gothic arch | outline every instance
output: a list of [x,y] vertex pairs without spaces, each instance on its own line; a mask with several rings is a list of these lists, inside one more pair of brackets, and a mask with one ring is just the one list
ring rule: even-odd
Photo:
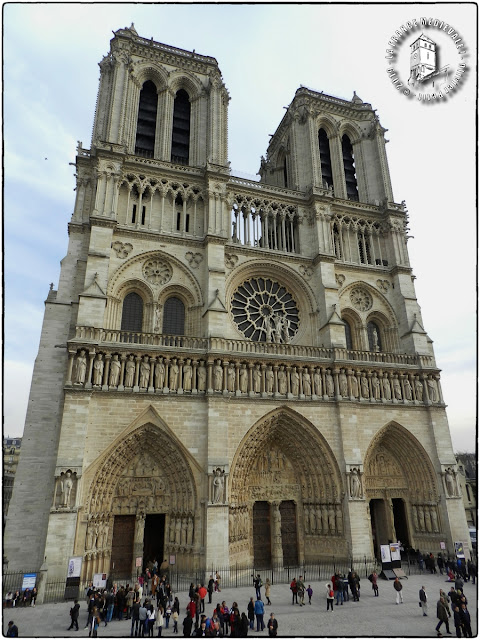
[[279,448],[294,468],[298,478],[298,499],[303,502],[322,501],[334,503],[340,503],[343,497],[343,486],[339,466],[331,449],[326,440],[314,425],[298,413],[286,406],[273,411],[262,418],[249,430],[240,443],[233,459],[229,481],[229,492],[231,504],[242,504],[252,499],[249,493],[249,477],[258,459],[272,448]]
[[[203,490],[201,468],[174,433],[154,410],[150,407],[115,439],[111,444],[86,470],[82,479],[84,501],[86,514],[90,516],[97,514],[133,513],[140,508],[146,513],[160,509],[165,512],[185,512],[194,513],[199,503],[199,493]],[[123,496],[124,490],[121,483],[136,475],[150,479],[159,478],[156,489],[140,492],[136,495]],[[141,467],[141,473],[135,473],[136,466]]]
[[434,467],[424,447],[406,428],[395,422],[391,422],[380,430],[371,441],[364,458],[365,482],[366,494],[369,498],[390,496],[406,498],[411,503],[437,503],[439,499],[439,494]]
[[[342,291],[340,295],[340,302],[342,313],[348,310],[352,313],[358,314],[364,319],[366,319],[366,311],[370,317],[373,314],[383,314],[382,322],[386,322],[388,327],[394,327],[398,330],[398,325],[395,313],[392,306],[385,297],[372,286],[366,282],[360,281],[355,281],[346,286]],[[360,288],[367,291],[370,295],[372,299],[372,304],[365,312],[359,309],[355,311],[352,308],[353,304],[350,298],[350,294],[354,288]]]
[[337,133],[337,123],[334,119],[322,114],[317,119],[316,123],[317,135],[319,130],[323,128],[326,132],[329,140],[334,137]]
[[[362,136],[362,131],[352,122],[341,122],[339,126],[338,130],[340,141],[345,134],[350,140],[352,146],[361,140]],[[358,162],[358,159],[355,160]]]
[[150,64],[141,63],[134,66],[131,76],[136,84],[141,89],[144,83],[149,80],[153,82],[157,88],[157,92],[166,87],[168,80],[168,73],[164,68],[158,65],[154,66]]
[[191,74],[184,71],[179,70],[174,72],[170,75],[169,82],[169,88],[174,96],[180,89],[184,89],[189,96],[190,102],[192,102],[200,96],[202,92],[203,86],[197,78]]

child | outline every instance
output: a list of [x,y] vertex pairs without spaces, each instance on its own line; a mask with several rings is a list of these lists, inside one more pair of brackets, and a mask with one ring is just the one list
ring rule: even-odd
[[168,629],[169,627],[169,623],[170,617],[172,613],[172,610],[170,605],[167,605],[165,612],[165,617],[164,615],[165,621],[165,628]]
[[308,584],[307,593],[309,601],[310,606],[311,604],[311,600],[313,593],[313,591],[310,584],[309,586]]
[[179,615],[176,609],[175,611],[174,609],[172,617],[173,619],[173,633],[178,633],[178,621]]

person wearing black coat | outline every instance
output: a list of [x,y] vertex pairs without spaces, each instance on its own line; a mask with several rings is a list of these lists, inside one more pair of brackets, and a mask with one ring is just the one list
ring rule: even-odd
[[78,600],[74,600],[74,605],[70,610],[71,623],[69,628],[67,630],[73,629],[74,625],[77,631],[79,629],[78,625],[78,621],[80,605],[79,606]]
[[189,613],[187,613],[187,614],[183,621],[183,637],[190,637],[191,635],[192,628],[193,624],[193,620]]

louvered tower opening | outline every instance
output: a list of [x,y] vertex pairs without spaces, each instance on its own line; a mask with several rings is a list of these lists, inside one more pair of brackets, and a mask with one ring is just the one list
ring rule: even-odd
[[172,142],[171,161],[178,164],[188,165],[189,161],[190,127],[190,119],[191,107],[189,97],[186,91],[180,89],[177,93],[174,103]]
[[157,108],[158,99],[156,86],[151,80],[144,83],[140,94],[139,107],[135,148],[135,154],[150,158],[154,157]]
[[333,180],[332,167],[329,142],[327,134],[324,129],[320,129],[318,136],[321,167],[322,179],[324,184],[329,188],[333,186]]
[[342,150],[344,170],[347,194],[347,198],[350,200],[358,201],[359,199],[358,195],[357,182],[352,144],[348,136],[344,135],[342,138]]

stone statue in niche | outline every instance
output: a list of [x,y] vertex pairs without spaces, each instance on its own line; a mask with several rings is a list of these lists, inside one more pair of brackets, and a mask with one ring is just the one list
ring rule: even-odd
[[214,472],[212,483],[212,502],[215,504],[222,503],[224,500],[224,494],[225,472],[221,468],[217,468]]
[[339,376],[339,380],[340,394],[343,398],[348,396],[348,389],[347,378],[344,372],[342,371]]
[[330,372],[330,370],[328,370],[326,376],[326,386],[327,394],[330,398],[334,396],[334,384],[333,377]]
[[233,392],[235,391],[236,376],[234,367],[231,363],[228,367],[227,372],[227,385],[228,391]]
[[375,400],[379,400],[381,398],[380,387],[380,382],[376,374],[372,377],[372,384],[373,396]]
[[265,373],[266,383],[266,391],[267,393],[271,393],[273,392],[274,380],[274,373],[270,366],[266,371]]
[[184,391],[191,391],[192,387],[192,371],[191,360],[187,359],[186,363],[183,368],[183,387]]
[[359,390],[357,377],[353,374],[351,377],[351,384],[352,396],[354,397],[358,397],[359,395]]
[[260,393],[261,385],[261,373],[259,367],[259,365],[256,365],[252,372],[253,380],[253,389],[255,393]]
[[202,360],[201,363],[198,369],[197,374],[197,387],[198,391],[205,391],[206,389],[206,379],[207,375],[205,366],[204,365]]
[[124,387],[133,387],[135,371],[135,367],[134,356],[130,354],[126,363],[125,370],[125,380]]
[[121,366],[118,355],[114,354],[111,361],[110,366],[109,382],[109,386],[114,387],[118,386],[120,374]]
[[383,382],[384,396],[386,400],[390,400],[392,399],[390,383],[388,377],[384,377],[386,378],[383,378]]
[[247,392],[248,384],[248,373],[244,364],[243,364],[241,370],[240,368],[239,377],[240,390],[243,394]]
[[287,380],[286,373],[283,367],[281,367],[277,374],[278,382],[278,392],[282,395],[286,395],[287,393]]
[[438,390],[436,381],[432,378],[428,378],[427,380],[427,384],[429,393],[429,395],[431,402],[438,402]]
[[294,396],[298,396],[299,392],[299,375],[295,367],[291,373],[291,392]]
[[305,369],[302,374],[303,390],[304,395],[306,396],[310,396],[311,394],[311,376],[307,369]]
[[402,395],[400,383],[397,377],[394,377],[393,382],[393,386],[395,397],[398,401],[402,399]]
[[76,364],[76,368],[74,384],[83,384],[85,383],[87,363],[86,356],[85,357],[86,352],[82,349],[77,357]]
[[445,483],[448,497],[452,497],[456,496],[455,483],[455,476],[454,471],[450,468],[448,468],[445,473]]
[[372,332],[372,338],[373,346],[373,350],[377,352],[379,351],[379,344],[378,335],[377,331],[375,327],[373,327]]
[[71,506],[73,489],[74,487],[74,478],[72,477],[72,473],[70,470],[65,473],[62,473],[59,479],[59,485],[60,493],[58,507],[67,508]]
[[320,371],[316,368],[314,372],[313,379],[314,391],[315,395],[320,396],[322,395],[322,381]]
[[368,381],[366,377],[362,375],[361,382],[362,397],[367,398],[369,397],[369,390]]
[[165,377],[165,366],[162,360],[160,360],[155,366],[155,387],[160,389],[164,387]]
[[362,498],[362,489],[360,473],[358,468],[353,468],[350,473],[350,493],[352,498],[357,499]]
[[422,401],[423,399],[423,385],[421,381],[417,378],[416,377],[415,386],[415,394],[418,401]]
[[144,356],[144,357],[140,365],[140,382],[139,386],[142,388],[147,388],[149,384],[149,379],[151,367],[150,365],[148,356]]
[[161,308],[158,304],[155,308],[154,315],[154,330],[155,334],[160,332],[161,320]]
[[99,353],[94,363],[93,370],[93,382],[94,386],[101,386],[102,382],[104,367],[103,355]]
[[412,388],[408,378],[405,378],[404,382],[405,398],[410,401],[411,401],[413,396],[412,393]]
[[220,391],[222,390],[223,382],[223,369],[221,365],[217,363],[214,367],[214,390],[216,391]]
[[170,390],[177,391],[179,368],[175,358],[170,367],[170,377],[169,386]]

